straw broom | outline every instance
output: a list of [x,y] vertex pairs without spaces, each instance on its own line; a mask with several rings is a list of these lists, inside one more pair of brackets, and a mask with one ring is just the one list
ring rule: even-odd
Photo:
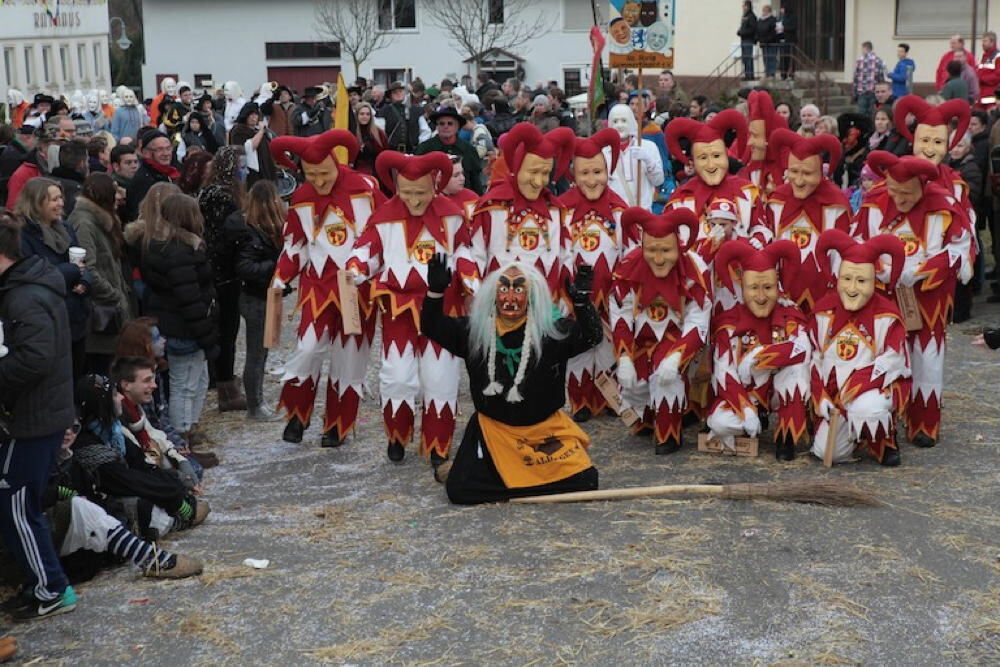
[[531,504],[564,503],[674,496],[704,496],[735,500],[765,500],[849,507],[864,506],[876,506],[881,504],[874,493],[840,480],[814,480],[810,481],[758,483],[741,483],[721,485],[669,485],[599,490],[517,498],[509,500],[515,504]]

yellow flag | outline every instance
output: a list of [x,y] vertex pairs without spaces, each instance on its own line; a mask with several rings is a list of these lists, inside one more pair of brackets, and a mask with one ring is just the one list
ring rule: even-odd
[[[347,90],[342,73],[339,73],[337,81],[336,102],[336,108],[334,122],[334,129],[350,130],[349,124],[350,104]],[[348,160],[348,152],[346,148],[342,147],[335,147],[335,153],[337,160],[340,164],[347,164]]]

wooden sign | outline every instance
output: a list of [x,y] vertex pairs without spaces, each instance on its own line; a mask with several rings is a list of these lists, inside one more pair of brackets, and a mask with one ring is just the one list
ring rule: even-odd
[[268,288],[266,296],[266,305],[264,335],[263,343],[265,348],[270,349],[276,348],[280,346],[283,290],[280,288]]
[[595,384],[610,406],[620,417],[626,426],[630,427],[639,422],[640,418],[634,409],[626,404],[622,399],[616,382],[610,378],[608,374],[604,373],[600,373],[595,380]]
[[671,0],[613,0],[609,5],[609,19],[607,39],[609,54],[609,65],[613,68],[673,68],[675,20],[673,10],[675,3]]
[[907,332],[917,331],[922,328],[923,322],[913,288],[909,286],[897,285],[895,291],[897,303],[904,321]]
[[359,304],[359,297],[357,288],[354,282],[354,273],[341,269],[338,273],[338,285],[343,323],[343,330],[345,334],[362,334]]
[[708,453],[718,453],[736,456],[750,457],[754,457],[758,456],[759,443],[757,438],[743,437],[738,437],[734,438],[734,449],[727,448],[720,439],[714,438],[710,438],[710,434],[702,432],[698,434],[698,451]]

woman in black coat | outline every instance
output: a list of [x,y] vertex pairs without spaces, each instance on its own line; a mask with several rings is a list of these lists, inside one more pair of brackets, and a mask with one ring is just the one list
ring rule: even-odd
[[75,263],[69,261],[69,248],[80,245],[73,227],[63,220],[63,190],[57,181],[48,178],[38,177],[29,180],[19,193],[15,208],[23,223],[21,238],[23,256],[38,256],[57,268],[66,281],[66,305],[69,319],[72,348],[73,378],[79,378],[85,371],[86,342],[90,329],[90,313],[91,309],[89,277],[82,259]]
[[206,362],[217,358],[219,354],[217,328],[215,322],[215,292],[212,271],[202,238],[203,221],[197,202],[187,195],[173,194],[163,200],[160,217],[151,229],[147,229],[141,261],[141,270],[146,286],[144,297],[144,313],[157,319],[160,331],[167,340],[170,385],[169,414],[172,423],[182,434],[189,433],[199,420],[208,387],[208,368]]
[[263,341],[266,306],[266,297],[282,247],[282,235],[283,219],[281,202],[275,185],[269,181],[259,181],[250,189],[245,215],[238,212],[230,216],[225,223],[224,236],[236,249],[236,274],[242,285],[239,301],[240,312],[246,323],[246,359],[243,376],[248,416],[259,421],[273,421],[279,417],[264,403],[263,390],[264,371],[268,353]]

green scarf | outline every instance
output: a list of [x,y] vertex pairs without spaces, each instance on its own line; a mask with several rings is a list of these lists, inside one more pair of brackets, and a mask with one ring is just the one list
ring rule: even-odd
[[521,359],[522,347],[512,348],[507,348],[503,343],[501,338],[498,334],[496,337],[496,345],[497,353],[503,357],[502,361],[506,367],[508,372],[511,377],[515,376],[517,367],[519,366]]

